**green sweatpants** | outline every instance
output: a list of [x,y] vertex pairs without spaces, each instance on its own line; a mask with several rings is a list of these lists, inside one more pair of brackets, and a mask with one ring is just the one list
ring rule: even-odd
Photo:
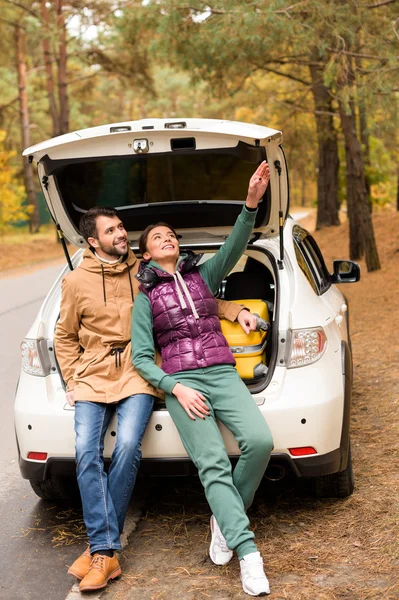
[[[236,551],[239,559],[249,553],[257,551],[254,541],[254,534],[249,529],[249,522],[246,512],[252,502],[268,463],[273,446],[272,435],[254,400],[234,368],[230,364],[176,373],[174,377],[182,384],[191,387],[204,395],[210,408],[210,415],[203,420],[197,416],[194,422],[187,414],[174,395],[166,394],[166,405],[177,428],[186,451],[196,466],[210,507],[220,527],[229,548]],[[216,422],[216,418],[226,425],[237,439],[241,454],[233,472],[222,437]]]

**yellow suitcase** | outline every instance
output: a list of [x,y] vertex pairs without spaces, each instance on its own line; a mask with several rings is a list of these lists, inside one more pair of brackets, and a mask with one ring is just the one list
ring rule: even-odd
[[247,382],[257,379],[267,372],[266,359],[266,351],[267,333],[270,328],[269,315],[267,304],[263,300],[246,299],[244,300],[234,300],[238,304],[243,304],[250,312],[258,315],[259,319],[259,330],[246,334],[242,329],[239,323],[232,323],[224,319],[221,320],[221,325],[222,331],[236,360],[236,368],[241,378]]

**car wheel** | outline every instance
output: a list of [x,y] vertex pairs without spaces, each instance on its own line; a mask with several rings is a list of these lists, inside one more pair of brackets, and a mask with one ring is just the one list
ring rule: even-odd
[[33,480],[29,480],[31,487],[38,497],[45,500],[58,501],[64,500],[75,501],[79,498],[79,492],[76,480],[69,478],[63,478],[51,477],[47,479],[38,481]]
[[351,449],[349,445],[347,465],[345,469],[337,473],[317,477],[315,481],[315,490],[317,498],[345,498],[351,495],[354,490],[354,477],[352,465]]

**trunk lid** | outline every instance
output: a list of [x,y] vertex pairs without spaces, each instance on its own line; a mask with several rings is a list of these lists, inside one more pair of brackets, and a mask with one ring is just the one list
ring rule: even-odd
[[266,127],[238,122],[203,119],[147,119],[137,121],[107,125],[81,130],[51,139],[27,149],[23,154],[38,164],[38,173],[46,201],[53,218],[60,226],[66,238],[77,247],[85,246],[85,242],[79,232],[79,221],[82,214],[94,205],[116,207],[134,245],[143,229],[152,222],[166,221],[179,231],[182,243],[215,243],[223,240],[230,232],[245,200],[249,178],[262,160],[267,159],[272,176],[267,191],[259,206],[254,230],[258,236],[275,237],[284,224],[289,209],[288,175],[282,146],[282,132]]

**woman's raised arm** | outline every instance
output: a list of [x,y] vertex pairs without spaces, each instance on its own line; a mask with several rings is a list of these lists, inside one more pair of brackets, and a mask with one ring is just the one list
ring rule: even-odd
[[270,177],[270,171],[267,163],[263,161],[256,170],[249,181],[248,192],[245,204],[239,216],[238,217],[231,233],[224,244],[210,260],[200,265],[199,270],[203,278],[212,292],[216,293],[221,283],[238,261],[246,248],[251,233],[254,225],[258,205],[260,200],[265,193]]

